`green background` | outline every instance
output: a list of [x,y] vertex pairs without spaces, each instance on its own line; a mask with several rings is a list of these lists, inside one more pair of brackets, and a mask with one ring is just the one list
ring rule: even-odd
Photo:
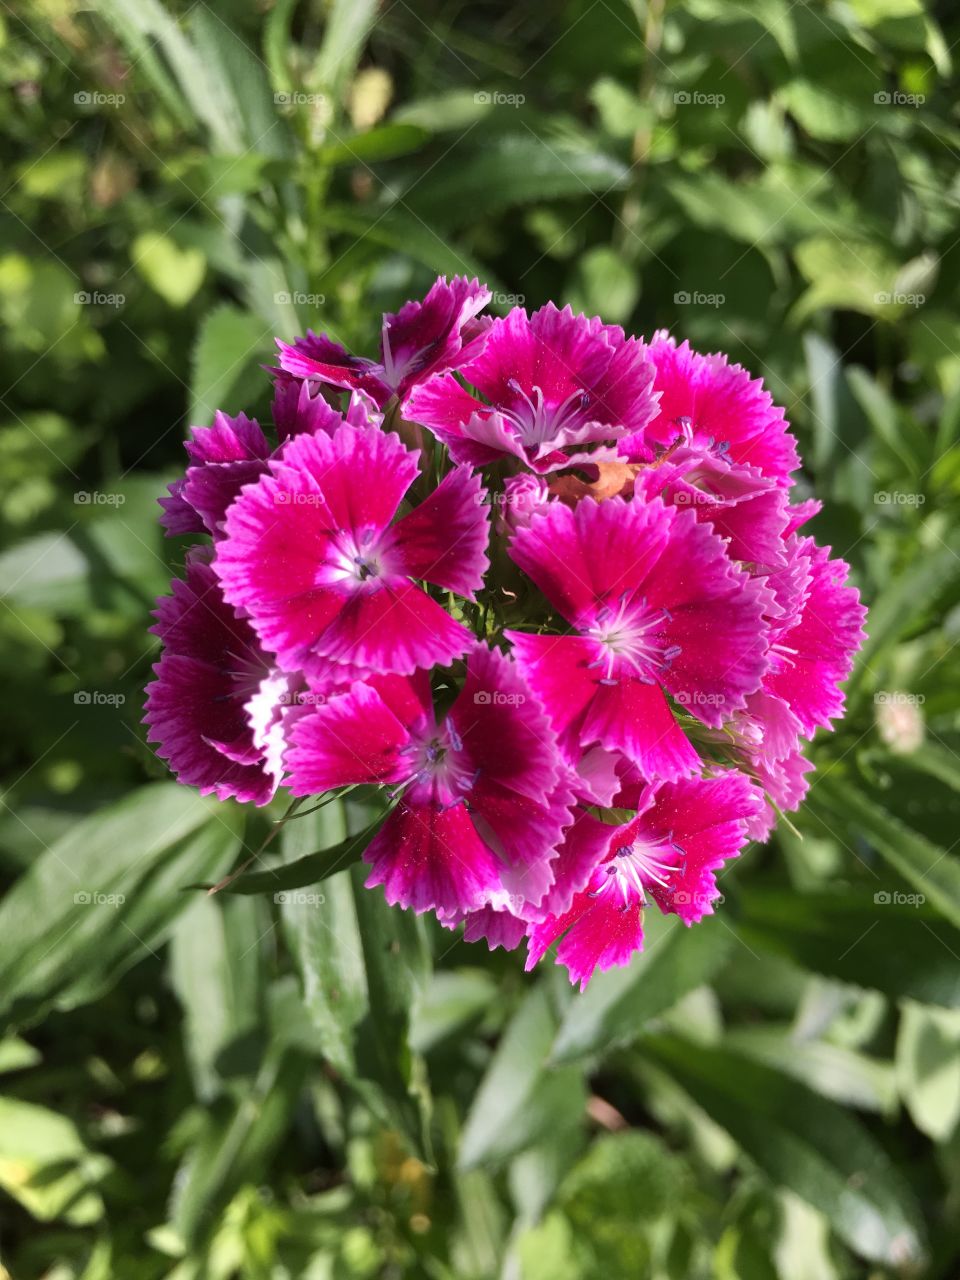
[[[956,1276],[960,1265],[960,798],[960,538],[955,527],[960,477],[960,126],[953,66],[960,16],[916,0],[495,3],[185,3],[43,0],[16,11],[0,4],[2,175],[0,195],[0,664],[5,688],[0,838],[0,1259],[15,1279],[393,1277],[531,1280],[620,1277],[822,1280],[852,1276]],[[250,815],[175,787],[142,739],[142,689],[156,655],[147,616],[183,551],[160,536],[155,498],[182,465],[183,434],[218,408],[268,415],[272,339],[322,327],[357,350],[375,350],[380,313],[423,293],[438,272],[489,280],[496,312],[555,299],[645,334],[665,325],[703,350],[725,349],[766,381],[799,433],[805,464],[797,492],[826,502],[811,531],[846,559],[871,608],[868,641],[849,686],[849,717],[813,747],[819,773],[795,824],[723,874],[723,908],[696,929],[650,918],[646,954],[576,997],[559,969],[523,976],[519,957],[470,946],[362,891],[356,867],[276,902],[270,893],[208,897],[197,889],[258,848],[280,811]],[[365,821],[356,803],[291,822],[264,860],[274,866],[335,844]]]

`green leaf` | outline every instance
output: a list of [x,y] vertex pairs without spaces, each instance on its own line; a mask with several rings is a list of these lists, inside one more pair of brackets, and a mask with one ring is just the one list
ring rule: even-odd
[[865,837],[893,868],[951,923],[960,929],[960,862],[940,847],[914,831],[873,798],[829,771],[820,777],[807,802],[816,813],[827,809],[834,827],[851,828],[851,837]]
[[[426,1155],[425,1127],[426,1105],[422,1066],[408,1045],[409,1010],[426,979],[430,961],[421,919],[386,904],[381,889],[365,889],[366,867],[355,867],[330,877],[319,894],[285,892],[280,905],[283,924],[301,979],[305,1012],[310,1019],[325,1057],[383,1120],[402,1131],[413,1149]],[[328,805],[319,812],[287,825],[283,837],[285,851],[298,850],[308,840],[322,841],[343,832],[343,803]]]
[[185,1042],[198,1098],[211,1099],[222,1089],[222,1079],[236,1073],[237,1067],[249,1065],[248,1051],[262,1025],[262,954],[257,944],[269,925],[256,901],[196,897],[180,917],[172,936],[169,959],[171,983],[185,1011]]
[[849,227],[843,237],[833,234],[817,234],[801,242],[795,248],[795,260],[800,271],[811,285],[796,303],[791,314],[795,324],[804,321],[819,309],[838,308],[857,311],[870,316],[878,317],[888,313],[898,265],[885,244],[854,238]]
[[496,1164],[524,1149],[555,1127],[576,1124],[586,1099],[581,1073],[573,1067],[550,1069],[546,1063],[557,1025],[544,982],[530,991],[508,1025],[471,1104],[461,1138],[459,1166],[466,1170],[482,1164]]
[[126,966],[160,941],[177,914],[189,904],[181,889],[185,881],[216,872],[236,855],[240,814],[173,783],[151,785],[81,821],[43,853],[15,883],[0,906],[0,1012],[17,1017],[33,1014],[50,1002],[67,1008],[113,984]]
[[[960,538],[950,535],[941,546],[919,548],[901,573],[886,586],[872,603],[866,626],[867,638],[861,650],[851,686],[862,684],[879,658],[907,631],[917,627],[918,622],[928,616],[928,611],[938,597],[960,574]],[[929,617],[931,626],[939,621],[931,613]]]
[[42,1055],[34,1046],[16,1036],[8,1036],[0,1041],[0,1073],[20,1070],[27,1067],[33,1066],[42,1061]]
[[230,149],[239,154],[250,152],[280,158],[290,155],[288,124],[277,108],[263,63],[247,46],[234,28],[207,5],[199,5],[190,11],[190,27],[197,53],[204,65],[204,88],[215,104],[214,109],[222,124],[228,122],[230,135],[238,139],[240,145]]
[[192,248],[182,249],[169,237],[158,231],[147,231],[136,237],[131,246],[131,255],[134,267],[153,289],[172,306],[182,308],[193,298],[203,281],[206,270],[206,260],[199,250]]
[[597,150],[574,148],[568,143],[548,143],[531,135],[512,134],[487,140],[481,150],[468,143],[454,149],[428,176],[415,184],[400,205],[434,224],[454,227],[475,222],[478,218],[516,205],[569,197],[584,197],[626,188],[630,171],[620,161]]
[[643,1034],[646,1022],[669,1009],[688,992],[706,981],[723,965],[730,951],[731,933],[714,916],[689,929],[674,916],[653,920],[654,912],[645,913],[645,950],[627,966],[595,974],[586,991],[569,1005],[549,1056],[553,1063],[568,1063],[627,1044]]
[[376,0],[333,0],[328,7],[328,16],[323,39],[314,70],[317,82],[336,99],[340,99],[355,72],[364,46],[374,25],[377,9]]
[[624,1276],[649,1274],[650,1250],[647,1233],[658,1220],[676,1216],[688,1192],[688,1174],[680,1160],[669,1152],[661,1140],[649,1133],[635,1131],[601,1135],[565,1177],[556,1200],[572,1223],[579,1243],[588,1248],[594,1259],[593,1274]]
[[786,956],[806,969],[854,986],[877,990],[894,998],[905,997],[960,1008],[960,972],[949,944],[938,936],[945,929],[937,914],[927,907],[896,903],[878,880],[856,893],[799,894],[793,891],[747,889],[738,894],[735,929],[748,948]]
[[767,1025],[741,1028],[727,1032],[724,1041],[726,1046],[777,1069],[805,1083],[822,1095],[844,1105],[891,1115],[896,1111],[898,1099],[894,1071],[891,1064],[828,1041],[803,1038],[793,1033],[790,1028]]
[[497,987],[491,975],[480,969],[436,972],[419,997],[412,1011],[410,1037],[410,1044],[419,1052],[427,1052],[436,1045],[463,1030],[465,1026],[475,1021],[490,1007],[497,994]]
[[391,123],[341,139],[320,149],[318,157],[321,163],[332,165],[363,163],[370,164],[407,154],[420,148],[431,135],[428,131],[413,124]]
[[[358,241],[366,240],[421,263],[436,274],[479,276],[495,289],[501,285],[494,274],[468,252],[433,228],[429,219],[423,219],[396,207],[389,212],[369,211],[348,206],[328,205],[320,210],[319,217],[325,227],[344,233]],[[336,265],[323,278],[321,282],[325,289],[336,279]]]
[[237,1099],[223,1098],[216,1107],[204,1113],[201,1134],[176,1178],[171,1217],[173,1227],[188,1246],[196,1246],[208,1233],[238,1187],[248,1181],[259,1182],[266,1176],[272,1155],[288,1133],[295,1108],[299,1102],[307,1065],[303,1056],[275,1049],[267,1054],[255,1076]]
[[585,253],[578,261],[572,289],[569,300],[574,309],[590,315],[600,314],[609,323],[624,323],[631,315],[639,295],[639,282],[632,266],[617,252],[606,246],[596,246]]
[[192,423],[202,424],[212,421],[214,412],[229,402],[241,383],[252,371],[261,372],[256,366],[270,351],[270,328],[264,326],[258,318],[229,304],[223,304],[208,313],[201,325],[194,353],[190,413]]
[[916,1126],[935,1142],[944,1142],[955,1129],[960,1118],[960,1012],[933,1008],[907,1001],[903,1008],[896,1046],[896,1069],[901,1095]]
[[350,836],[328,849],[324,849],[264,871],[247,873],[228,883],[218,892],[241,895],[276,894],[317,884],[342,871],[358,860],[375,835],[375,825],[356,835]]
[[773,1182],[795,1193],[827,1216],[840,1238],[866,1258],[902,1267],[908,1260],[918,1264],[924,1254],[924,1232],[919,1210],[910,1187],[877,1141],[845,1110],[775,1070],[737,1053],[668,1037],[648,1037],[642,1049],[720,1125]]
[[18,1099],[3,1097],[0,1101],[0,1187],[17,1200],[37,1219],[44,1222],[60,1218],[75,1226],[89,1225],[103,1217],[103,1203],[96,1186],[110,1170],[112,1164],[105,1156],[90,1152],[70,1119],[49,1110]]

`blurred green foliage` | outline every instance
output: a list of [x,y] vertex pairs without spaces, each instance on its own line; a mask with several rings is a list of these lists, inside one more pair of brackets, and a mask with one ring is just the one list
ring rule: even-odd
[[[0,195],[0,663],[5,683],[0,928],[0,1273],[25,1280],[431,1277],[563,1280],[602,1275],[748,1280],[957,1275],[960,1201],[960,647],[960,305],[960,136],[953,65],[960,15],[913,0],[570,0],[556,5],[353,0],[191,3],[37,0],[27,8],[0,7],[3,185]],[[796,824],[723,876],[723,909],[694,930],[651,919],[647,954],[575,996],[559,972],[522,976],[517,958],[470,947],[362,892],[356,868],[286,897],[203,894],[186,886],[215,880],[262,843],[270,818],[203,801],[166,781],[138,724],[154,647],[145,620],[183,551],[160,538],[155,498],[181,465],[184,430],[221,408],[268,415],[271,338],[320,327],[359,350],[375,345],[379,317],[442,273],[478,273],[496,290],[495,310],[557,299],[645,333],[664,325],[703,349],[725,349],[767,381],[800,434],[806,466],[798,490],[826,501],[811,530],[847,559],[872,608],[869,642],[850,685],[850,717],[814,748],[820,771]],[[270,855],[279,865],[333,844],[364,825],[363,805],[348,803],[290,823]]]

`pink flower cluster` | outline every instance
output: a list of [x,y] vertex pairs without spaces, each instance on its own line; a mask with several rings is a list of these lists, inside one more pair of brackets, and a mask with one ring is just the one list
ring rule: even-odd
[[643,909],[651,903],[691,925],[714,910],[717,871],[752,839],[766,839],[778,810],[796,809],[808,787],[803,742],[843,712],[841,684],[862,638],[863,611],[844,564],[799,531],[818,505],[790,503],[791,474],[800,463],[787,422],[759,381],[721,355],[701,355],[660,332],[647,344],[614,327],[551,305],[494,319],[479,315],[491,296],[480,283],[456,277],[383,319],[380,359],[360,358],[313,332],[280,350],[273,402],[275,445],[254,420],[218,413],[213,427],[193,429],[185,475],[162,501],[167,532],[210,535],[187,553],[185,576],[160,603],[154,629],[164,645],[146,701],[150,736],[181,782],[218,795],[265,805],[282,785],[298,798],[364,783],[385,789],[389,812],[363,856],[389,902],[465,927],[465,938],[512,949],[526,939],[529,968],[551,948],[582,988],[595,970],[626,963],[643,945]]

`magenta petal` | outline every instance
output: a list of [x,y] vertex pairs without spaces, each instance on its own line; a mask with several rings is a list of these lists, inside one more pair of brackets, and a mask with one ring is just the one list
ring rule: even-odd
[[[402,396],[413,386],[431,373],[460,364],[481,347],[488,326],[471,323],[491,298],[490,290],[476,279],[455,277],[449,282],[440,276],[423,300],[407,302],[398,313],[384,316],[381,346],[384,382]],[[469,353],[462,350],[465,336],[472,344]]]
[[598,741],[606,750],[623,752],[647,778],[674,779],[697,771],[702,763],[697,752],[676,720],[661,689],[634,679],[622,679],[614,686],[598,686],[580,732],[583,745]]
[[557,949],[557,961],[567,968],[572,981],[579,984],[581,992],[585,990],[594,972],[627,965],[636,953],[643,950],[642,910],[635,906],[624,908],[605,902],[595,904],[592,909],[572,925]]
[[[642,586],[671,542],[672,521],[675,513],[658,500],[650,503],[630,502],[618,497],[599,502],[584,500],[573,510],[557,501],[532,517],[528,526],[517,531],[510,545],[510,556],[528,574],[556,608],[574,625],[582,628],[590,624],[605,601]],[[664,577],[673,571],[664,569]]]
[[517,664],[498,651],[476,642],[469,654],[466,678],[450,714],[472,767],[480,771],[480,782],[495,783],[529,799],[545,804],[566,773],[547,717],[534,697]]
[[[322,659],[358,664],[376,671],[409,674],[419,667],[445,666],[462,656],[471,645],[472,635],[464,625],[451,617],[440,605],[414,584],[399,579],[367,591],[360,590],[340,600],[337,610],[315,642],[314,651]],[[306,659],[308,670],[312,660]]]
[[530,934],[527,969],[539,960],[556,938],[564,935],[557,951],[557,962],[566,966],[574,983],[579,983],[581,991],[585,989],[596,969],[605,971],[612,967],[626,965],[643,946],[642,912],[639,906],[633,905],[624,909],[607,900],[595,900],[585,893],[577,896],[570,911],[533,927]]
[[570,910],[575,896],[586,889],[594,872],[606,855],[614,829],[585,811],[580,811],[574,822],[566,831],[553,867],[554,882],[539,908],[548,916],[561,916]]
[[612,753],[597,745],[584,752],[575,752],[574,757],[575,765],[571,783],[578,798],[589,804],[605,807],[612,806],[621,784],[618,769],[623,757],[618,753]]
[[215,411],[213,427],[191,427],[191,438],[184,443],[192,464],[212,464],[255,460],[266,461],[270,454],[270,445],[258,423],[242,413],[233,418],[221,411]]
[[267,463],[259,460],[249,460],[189,467],[180,494],[200,517],[207,531],[216,536],[220,533],[227,510],[245,485],[255,482],[267,469]]
[[844,696],[838,685],[851,673],[854,655],[865,637],[862,626],[865,614],[857,590],[845,584],[849,568],[843,561],[830,559],[829,548],[817,548],[811,538],[800,539],[800,551],[809,564],[811,579],[798,622],[779,638],[776,648],[778,663],[765,680],[765,688],[783,699],[800,721],[806,734],[812,735],[817,727],[829,728],[832,719],[843,714]]
[[682,859],[677,870],[669,875],[667,886],[653,883],[648,890],[662,911],[677,913],[688,925],[713,912],[712,902],[719,896],[713,873],[728,860],[738,855],[746,841],[745,822],[758,814],[762,806],[762,795],[746,776],[734,770],[725,770],[720,776],[709,779],[688,779],[655,787],[653,802],[640,820],[644,834],[663,839],[671,839],[682,851]]
[[530,635],[514,631],[506,631],[505,635],[512,643],[517,662],[524,677],[545,709],[556,732],[562,736],[577,721],[597,691],[600,672],[590,667],[597,657],[597,647],[594,641],[575,636]]
[[393,518],[400,503],[419,471],[417,455],[405,447],[397,435],[372,429],[343,425],[330,436],[300,434],[285,445],[281,460],[272,468],[282,486],[290,495],[297,494],[301,505],[307,496],[313,496],[326,515],[327,528],[354,533],[385,528]]
[[312,379],[338,388],[363,390],[381,406],[391,397],[391,390],[380,377],[380,366],[371,360],[351,355],[345,348],[327,337],[308,331],[307,336],[296,340],[293,345],[277,340],[281,369],[299,378]]
[[668,554],[643,586],[649,606],[668,609],[671,618],[663,633],[679,650],[661,679],[665,687],[686,709],[706,723],[718,727],[744,706],[746,696],[757,689],[768,666],[769,627],[764,619],[770,596],[761,581],[747,576],[729,560],[722,540],[706,525],[698,524],[692,511],[677,513]]
[[319,571],[328,553],[331,536],[326,510],[321,504],[292,501],[294,495],[314,496],[308,486],[298,488],[267,475],[256,484],[247,488],[228,511],[224,537],[217,545],[215,568],[228,601],[249,613],[262,645],[277,655],[278,663],[291,672],[302,667],[315,641],[342,607],[342,597],[332,590],[316,587]]
[[790,484],[790,473],[799,466],[797,451],[782,410],[775,405],[760,379],[753,379],[741,366],[728,364],[726,356],[719,354],[703,355],[692,350],[686,341],[679,346],[666,333],[657,333],[649,345],[648,354],[656,366],[655,389],[660,393],[659,412],[646,429],[620,443],[625,456],[648,457],[651,444],[670,446],[682,434],[699,445],[719,444],[726,447],[733,461],[756,467],[785,487]]
[[383,885],[388,903],[412,909],[418,913],[434,909],[446,915],[454,915],[480,909],[499,887],[499,868],[495,858],[477,834],[466,806],[462,803],[444,809],[433,805],[412,805],[401,800],[365,853],[363,859],[373,867],[366,886]]
[[413,578],[425,580],[471,599],[482,584],[489,562],[486,552],[489,539],[489,510],[484,504],[485,490],[478,475],[463,467],[455,467],[420,505],[395,524],[392,563],[396,563],[398,570]]
[[162,496],[157,500],[162,509],[160,522],[167,536],[177,536],[193,533],[205,532],[204,522],[196,511],[186,500],[183,495],[183,490],[187,477],[182,477],[168,484],[168,496]]
[[489,950],[493,951],[500,947],[506,950],[515,950],[525,937],[528,926],[525,920],[506,910],[497,910],[492,907],[486,907],[463,916],[464,930],[464,940],[471,943],[483,940],[487,942]]
[[272,411],[278,437],[281,443],[300,433],[316,434],[321,432],[330,435],[343,423],[343,416],[325,397],[315,383],[278,372],[275,381]]
[[[154,667],[157,678],[148,685],[144,716],[150,741],[158,743],[157,756],[167,761],[171,770],[183,785],[196,786],[202,795],[215,794],[220,801],[232,798],[264,806],[276,792],[278,777],[273,776],[241,750],[244,740],[253,747],[243,705],[230,674],[198,659],[167,652]],[[218,750],[218,740],[233,745],[233,757]]]
[[291,776],[290,790],[294,796],[319,795],[338,786],[365,783],[397,782],[410,775],[411,761],[400,754],[409,741],[407,730],[397,719],[377,692],[364,685],[355,685],[348,694],[336,697],[298,719],[290,731],[291,744],[286,753],[285,762]]
[[[421,660],[408,657],[411,646],[423,646],[423,631],[437,632],[426,663],[448,660],[463,651],[458,625],[432,602],[409,601],[406,587],[386,588],[382,580],[365,583],[349,570],[355,556],[369,546],[376,561],[390,553],[380,546],[384,531],[417,471],[416,457],[394,435],[344,425],[332,437],[299,435],[286,445],[282,460],[271,463],[271,474],[245,490],[229,510],[225,537],[218,545],[216,568],[228,601],[249,612],[260,639],[287,670],[313,665],[316,655],[346,662],[364,663],[363,651],[383,655],[385,646],[370,635],[371,622],[381,621],[393,602],[406,622],[417,623],[397,662],[385,660],[380,670],[412,670]],[[350,651],[349,637],[365,639],[365,650]],[[382,590],[386,594],[373,610],[363,603]]]

